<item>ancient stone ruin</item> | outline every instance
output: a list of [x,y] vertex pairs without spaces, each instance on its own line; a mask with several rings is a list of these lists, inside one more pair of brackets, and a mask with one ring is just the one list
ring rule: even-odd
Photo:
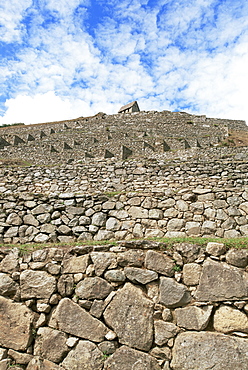
[[248,250],[226,249],[222,243],[208,243],[206,250],[190,243],[175,244],[173,248],[167,248],[165,243],[147,241],[125,241],[115,244],[88,246],[76,246],[69,249],[61,248],[48,248],[22,253],[17,249],[0,251],[0,369],[31,370],[82,370],[128,370],[132,369],[149,370],[206,370],[211,368],[232,370],[238,368],[246,370],[248,361],[248,291],[247,274]]
[[155,160],[177,158],[175,152],[187,150],[185,155],[196,158],[200,156],[211,156],[211,151],[217,149],[218,153],[213,155],[218,157],[221,153],[220,148],[225,149],[223,144],[233,130],[238,131],[247,131],[247,127],[244,121],[237,121],[225,119],[214,119],[203,116],[196,116],[184,112],[154,111],[138,111],[127,113],[128,109],[135,109],[136,105],[128,105],[123,107],[122,113],[110,115],[99,113],[95,116],[67,121],[25,126],[13,126],[0,128],[0,157],[8,159],[21,159],[32,165],[40,165],[63,164],[69,161],[72,162],[90,160],[91,164],[95,160],[114,158],[121,161],[125,160],[146,158]]
[[0,128],[0,270],[0,370],[154,370],[231,370],[236,369],[247,370],[248,354],[248,253],[247,249],[228,249],[224,242],[209,242],[206,247],[182,240],[169,247],[162,238],[181,237],[239,238],[248,236],[247,126],[244,121],[208,118],[181,112],[140,112],[136,101],[121,108],[119,114],[109,115],[100,113],[92,117],[81,117],[74,120],[26,126],[13,126]]
[[132,102],[124,106],[122,106],[118,112],[119,113],[127,113],[140,112],[140,111],[137,101],[133,101],[135,102]]

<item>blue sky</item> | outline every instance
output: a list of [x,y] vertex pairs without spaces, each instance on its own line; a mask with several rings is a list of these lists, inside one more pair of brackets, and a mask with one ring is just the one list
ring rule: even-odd
[[248,121],[248,0],[66,0],[2,0],[0,4],[0,124],[22,122],[27,124],[67,119],[96,114],[100,111],[110,114],[116,113],[121,106],[134,100],[138,101],[141,110],[158,110],[185,111],[195,114],[205,114],[210,117],[241,119]]

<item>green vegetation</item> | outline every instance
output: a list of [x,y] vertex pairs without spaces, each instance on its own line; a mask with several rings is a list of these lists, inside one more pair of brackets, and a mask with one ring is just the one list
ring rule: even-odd
[[121,191],[111,191],[113,192],[108,192],[102,193],[108,197],[110,197],[110,198],[120,194],[123,192]]
[[[166,244],[166,247],[171,248],[174,244],[181,243],[187,243],[196,244],[203,247],[206,247],[207,243],[210,242],[214,242],[223,243],[228,249],[235,248],[248,248],[248,237],[234,238],[216,238],[212,237],[208,238],[200,237],[186,237],[182,238],[163,238],[157,239],[155,240]],[[151,239],[154,240],[156,239]]]
[[109,354],[105,351],[104,350],[102,356],[103,360],[105,360],[111,355]]
[[67,249],[77,246],[83,246],[106,245],[110,244],[113,246],[117,244],[117,241],[113,240],[107,240],[99,241],[91,240],[89,241],[82,241],[67,243],[68,244],[57,242],[59,243],[49,243],[51,242],[43,243],[34,243],[34,242],[23,244],[0,244],[0,249],[2,248],[7,249],[18,248],[20,256],[23,256],[33,252],[34,251],[39,249],[52,248],[63,248]]
[[[205,248],[208,242],[214,242],[223,243],[228,249],[235,248],[248,248],[248,237],[232,238],[217,238],[187,237],[182,238],[144,238],[141,240],[148,240],[156,242],[160,242],[164,244],[164,248],[168,249],[172,248],[174,244],[181,243],[187,243],[196,244]],[[99,241],[91,240],[89,241],[84,241],[68,243],[69,244],[61,243],[39,243],[17,244],[0,244],[0,248],[9,249],[14,248],[18,248],[21,256],[32,252],[37,249],[54,248],[71,248],[75,246],[86,246],[103,245],[107,245],[116,246],[119,242],[115,240],[107,240]],[[133,242],[137,241],[142,239],[132,239]],[[179,267],[175,266],[175,270]]]
[[36,338],[37,334],[37,329],[33,328],[32,327],[32,332],[31,330],[33,338]]
[[0,125],[0,127],[6,127],[15,126],[26,125],[23,123],[14,123],[10,124],[4,124]]
[[0,158],[1,165],[3,165],[7,167],[9,166],[12,167],[29,167],[33,165],[29,162],[25,160],[12,158],[13,159],[5,158]]
[[182,268],[180,267],[182,266],[180,266],[176,264],[175,264],[173,268],[174,271],[176,272],[180,272]]

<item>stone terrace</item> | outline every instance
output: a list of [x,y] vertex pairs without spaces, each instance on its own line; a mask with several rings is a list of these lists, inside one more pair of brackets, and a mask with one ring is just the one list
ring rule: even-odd
[[16,158],[25,160],[32,164],[44,164],[63,163],[69,160],[89,158],[109,158],[126,159],[130,157],[153,157],[157,158],[165,153],[192,148],[206,149],[220,144],[228,135],[229,130],[247,130],[246,122],[232,120],[207,118],[206,116],[197,116],[182,112],[172,112],[166,111],[160,112],[151,111],[108,115],[100,113],[92,117],[74,119],[76,120],[25,126],[14,126],[0,129],[0,158]]

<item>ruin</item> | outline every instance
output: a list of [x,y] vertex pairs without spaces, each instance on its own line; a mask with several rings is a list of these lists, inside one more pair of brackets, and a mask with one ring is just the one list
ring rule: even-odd
[[[156,159],[177,157],[176,152],[186,150],[185,154],[194,153],[195,157],[214,148],[220,152],[228,138],[233,131],[241,132],[247,132],[247,127],[244,121],[208,118],[204,116],[197,116],[183,112],[155,111],[127,113],[124,109],[124,113],[108,115],[101,112],[92,117],[80,118],[74,120],[24,126],[0,128],[0,158],[13,159],[19,158],[26,161],[33,165],[46,164],[63,164],[67,159],[77,161],[83,158],[94,158],[99,159],[110,158],[105,154],[109,153],[118,160],[127,159],[123,153],[123,147],[129,153],[128,158],[151,158]],[[56,157],[50,153],[57,153]]]
[[138,112],[140,111],[137,101],[134,101],[130,103],[121,107],[118,112],[119,113],[129,113]]
[[[0,128],[0,263],[0,370],[83,370],[168,370],[247,369],[248,337],[248,289],[247,285],[248,255],[247,249],[228,248],[224,238],[248,237],[248,130],[244,121],[208,118],[183,112],[127,111],[136,107],[131,105],[117,114],[109,115],[101,112],[91,117],[82,117],[72,120],[34,125]],[[208,241],[203,247],[188,237],[205,237]]]

